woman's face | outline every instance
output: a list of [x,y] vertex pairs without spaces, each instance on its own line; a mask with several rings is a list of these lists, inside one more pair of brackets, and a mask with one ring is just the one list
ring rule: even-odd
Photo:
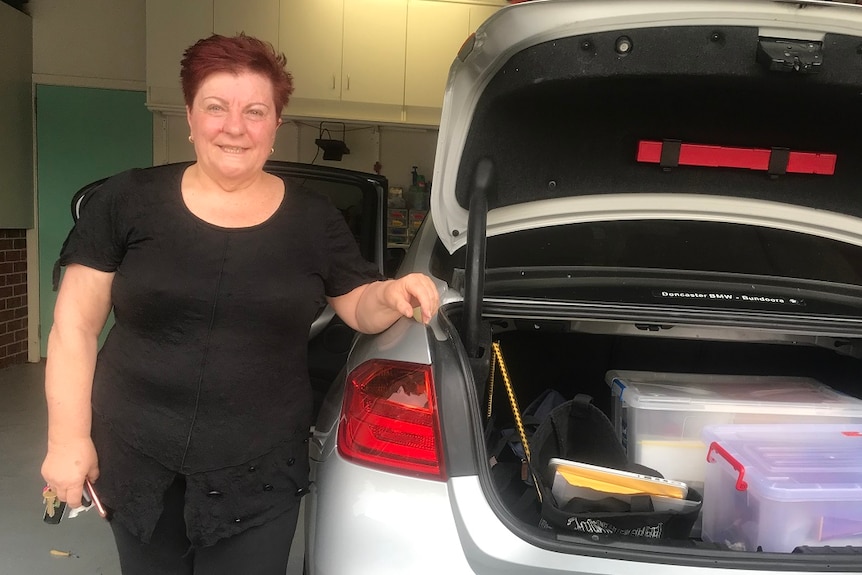
[[213,179],[233,181],[248,179],[258,174],[269,156],[274,143],[276,131],[281,122],[276,112],[271,82],[265,76],[250,72],[244,72],[237,75],[225,72],[209,75],[200,85],[191,107],[186,110],[198,164]]

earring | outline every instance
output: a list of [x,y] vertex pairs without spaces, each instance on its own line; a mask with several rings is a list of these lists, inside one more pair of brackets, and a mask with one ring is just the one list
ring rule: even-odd
[[188,137],[188,141],[193,144],[194,144],[194,140],[192,136],[190,134]]
[[271,156],[274,152],[274,148],[275,147],[271,148],[270,155]]

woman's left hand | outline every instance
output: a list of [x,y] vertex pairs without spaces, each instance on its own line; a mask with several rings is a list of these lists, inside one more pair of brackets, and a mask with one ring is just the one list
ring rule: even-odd
[[430,277],[420,273],[412,273],[397,279],[373,282],[361,286],[342,296],[326,298],[339,316],[352,328],[365,333],[377,333],[386,329],[402,316],[416,319],[426,325],[437,311],[439,306],[439,295],[436,286]]
[[426,275],[419,273],[412,273],[397,279],[385,282],[383,294],[386,305],[406,317],[413,317],[426,325],[437,311],[439,304],[439,297],[437,289],[432,280]]

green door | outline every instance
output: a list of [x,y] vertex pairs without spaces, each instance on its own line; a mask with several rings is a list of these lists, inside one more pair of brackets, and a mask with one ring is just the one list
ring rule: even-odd
[[41,357],[46,356],[47,337],[53,322],[53,311],[56,295],[52,287],[52,270],[63,242],[73,223],[70,211],[70,202],[73,194],[87,183],[133,167],[152,166],[153,148],[152,114],[145,106],[145,92],[42,85],[36,85],[36,137],[39,250],[39,300]]

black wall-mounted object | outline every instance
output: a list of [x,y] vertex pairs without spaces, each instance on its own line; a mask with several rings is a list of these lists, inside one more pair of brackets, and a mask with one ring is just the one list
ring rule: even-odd
[[323,159],[333,161],[341,161],[343,155],[351,153],[345,142],[346,127],[344,123],[338,122],[333,122],[341,125],[342,136],[342,140],[334,139],[331,136],[325,139],[324,134],[329,135],[329,130],[323,127],[327,122],[320,122],[319,135],[315,142],[318,147],[324,152]]
[[341,161],[343,154],[348,154],[351,152],[343,140],[318,138],[314,141],[318,147],[323,150],[323,160]]

